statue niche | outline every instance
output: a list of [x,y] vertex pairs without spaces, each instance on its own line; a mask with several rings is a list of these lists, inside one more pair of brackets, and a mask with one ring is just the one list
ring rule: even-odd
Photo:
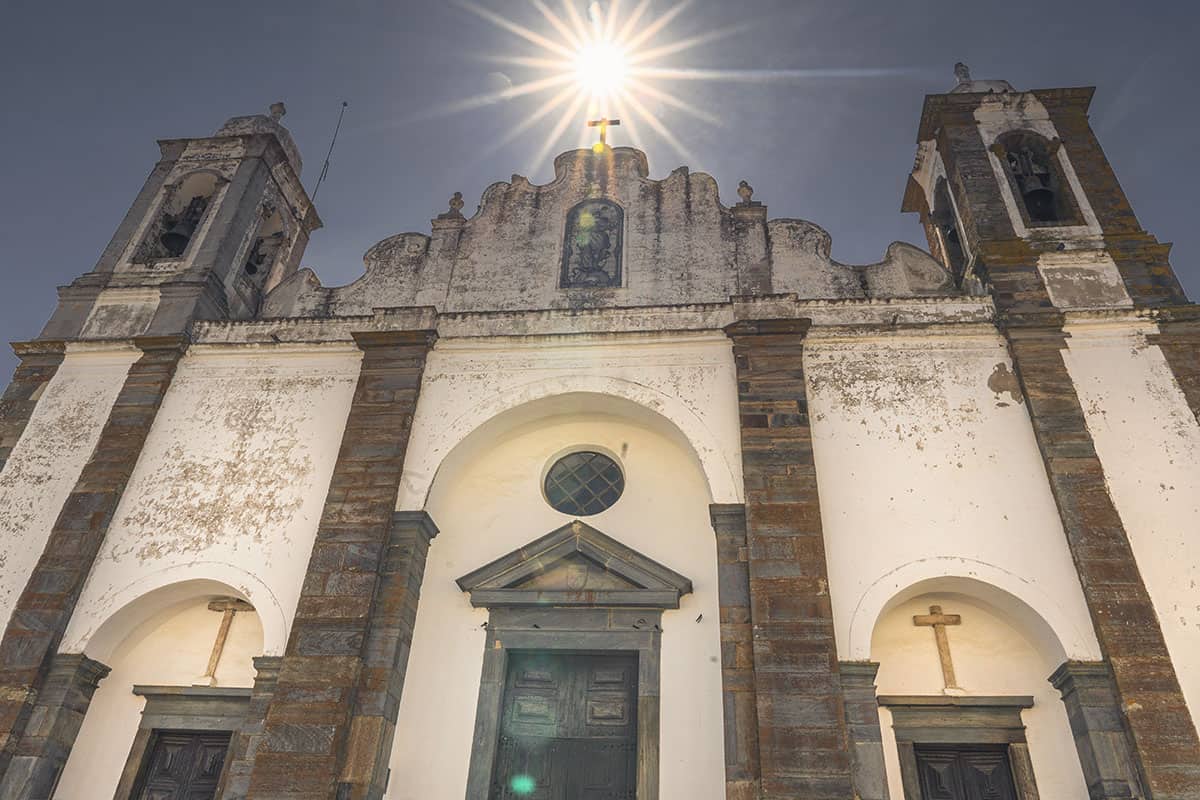
[[624,214],[620,206],[608,200],[592,199],[577,204],[568,212],[564,244],[560,287],[565,288],[620,287],[622,278],[621,271]]

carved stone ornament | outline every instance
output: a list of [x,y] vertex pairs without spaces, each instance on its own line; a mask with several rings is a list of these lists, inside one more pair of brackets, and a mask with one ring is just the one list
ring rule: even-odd
[[580,287],[620,287],[622,278],[621,273],[623,235],[623,211],[619,205],[607,200],[593,199],[584,201],[571,209],[567,218],[560,283],[563,288]]

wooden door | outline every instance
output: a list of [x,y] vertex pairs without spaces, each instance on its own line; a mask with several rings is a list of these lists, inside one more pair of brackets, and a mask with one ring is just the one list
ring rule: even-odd
[[493,800],[631,800],[636,797],[636,726],[637,654],[596,655],[513,652],[510,657],[502,710],[499,748],[491,795]]
[[917,746],[915,750],[923,800],[1017,800],[1011,767],[1005,746]]
[[214,800],[231,737],[229,732],[154,731],[152,737],[142,777],[132,796],[136,800]]

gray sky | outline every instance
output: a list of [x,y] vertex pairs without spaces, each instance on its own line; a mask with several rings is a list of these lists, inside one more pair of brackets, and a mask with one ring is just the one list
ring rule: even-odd
[[[304,182],[312,192],[342,99],[351,105],[318,206],[327,227],[315,234],[304,259],[328,285],[344,284],[362,273],[361,253],[397,231],[425,231],[453,191],[462,191],[470,213],[485,186],[519,172],[540,183],[550,179],[552,154],[575,147],[583,131],[581,115],[538,163],[532,163],[559,116],[552,114],[497,150],[496,143],[555,93],[551,90],[440,117],[431,112],[496,87],[503,71],[515,83],[546,76],[546,70],[495,63],[486,56],[538,56],[538,48],[452,3],[436,0],[262,0],[59,2],[52,0],[0,0],[0,107],[4,181],[0,186],[0,339],[32,339],[55,307],[55,288],[90,270],[157,157],[156,138],[208,136],[229,116],[263,112],[273,100],[286,100],[289,126],[306,158]],[[1006,3],[759,0],[695,0],[647,43],[650,47],[740,25],[729,35],[659,59],[661,65],[719,70],[843,70],[825,77],[724,81],[657,81],[654,85],[721,120],[713,126],[643,96],[692,157],[686,158],[643,122],[639,131],[655,178],[682,164],[716,177],[725,203],[736,202],[737,181],[748,178],[773,217],[805,217],[833,233],[833,257],[858,264],[878,260],[893,239],[925,245],[915,217],[898,213],[924,94],[950,89],[954,61],[967,61],[977,78],[1004,78],[1020,88],[1096,85],[1091,121],[1144,227],[1174,245],[1172,263],[1192,296],[1200,296],[1200,236],[1194,192],[1200,181],[1194,138],[1199,127],[1200,3],[1102,0],[1010,0]],[[527,0],[481,0],[486,7],[544,33],[554,33]],[[652,0],[646,22],[669,10],[674,0]],[[632,144],[628,128],[613,131],[613,144]],[[16,359],[0,352],[0,373],[7,377]],[[864,78],[845,71],[887,70]],[[637,2],[622,0],[625,15]]]

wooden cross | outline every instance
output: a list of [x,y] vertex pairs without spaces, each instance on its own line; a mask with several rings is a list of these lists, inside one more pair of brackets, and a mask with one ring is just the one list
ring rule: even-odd
[[947,689],[958,689],[946,630],[946,626],[956,626],[961,624],[961,616],[954,614],[944,615],[940,606],[935,605],[930,607],[928,615],[917,615],[912,618],[915,626],[929,626],[933,628],[945,684]]
[[232,621],[235,614],[240,611],[250,611],[254,610],[252,605],[242,600],[234,598],[220,598],[210,602],[207,608],[211,611],[222,612],[222,617],[205,674],[196,681],[196,685],[214,685],[216,671],[227,640]]
[[599,127],[600,141],[601,146],[606,146],[606,134],[608,126],[618,126],[622,123],[619,119],[615,119],[601,118],[602,119],[588,121],[587,125],[590,127]]

